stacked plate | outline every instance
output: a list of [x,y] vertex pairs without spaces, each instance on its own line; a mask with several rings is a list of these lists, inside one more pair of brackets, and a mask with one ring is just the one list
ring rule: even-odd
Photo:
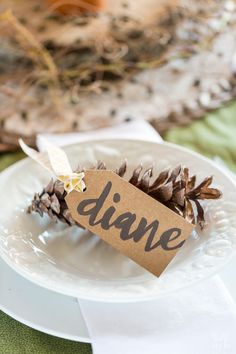
[[19,162],[3,172],[0,176],[0,182],[2,211],[0,217],[0,252],[2,259],[0,263],[0,309],[23,323],[47,333],[74,340],[89,342],[89,336],[80,311],[79,298],[95,301],[110,302],[127,302],[146,301],[157,298],[191,285],[215,273],[232,258],[236,248],[236,184],[229,176],[210,161],[197,154],[171,144],[162,144],[131,140],[102,140],[77,144],[65,148],[73,168],[79,165],[90,167],[97,159],[105,162],[108,168],[114,169],[127,159],[128,163],[128,178],[133,169],[140,163],[147,167],[154,163],[154,175],[166,168],[174,167],[180,164],[188,166],[192,174],[196,174],[201,179],[214,174],[214,185],[223,191],[223,199],[206,203],[207,227],[202,231],[196,229],[160,278],[156,278],[132,261],[119,253],[94,235],[77,227],[69,227],[60,223],[54,224],[46,217],[27,215],[26,210],[35,192],[40,192],[50,179],[50,175],[29,158]]

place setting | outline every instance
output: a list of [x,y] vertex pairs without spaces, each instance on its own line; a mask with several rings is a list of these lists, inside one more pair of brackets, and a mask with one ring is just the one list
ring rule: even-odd
[[236,56],[235,51],[236,21],[236,3],[231,0],[218,1],[152,0],[6,0],[0,4],[0,189],[1,193],[0,240],[0,352],[6,354],[160,354],[235,354],[236,290],[234,269],[236,265],[236,123]]
[[194,288],[212,288],[207,296],[213,291],[223,292],[218,280],[208,280],[233,258],[235,250],[235,182],[228,173],[214,163],[198,154],[172,144],[153,141],[157,133],[153,132],[153,136],[146,134],[146,140],[125,139],[115,138],[85,141],[61,148],[47,137],[40,137],[39,145],[45,149],[39,153],[21,141],[21,146],[29,157],[13,165],[1,174],[0,185],[8,190],[2,197],[5,212],[0,216],[1,236],[0,240],[2,289],[1,294],[1,309],[14,318],[31,327],[56,336],[77,341],[91,342],[95,349],[99,340],[96,336],[97,322],[92,313],[104,314],[104,320],[99,318],[106,328],[106,311],[121,321],[120,314],[126,310],[126,318],[139,308],[141,314],[152,305],[160,312],[160,304],[174,297],[181,294],[190,293],[195,297]]

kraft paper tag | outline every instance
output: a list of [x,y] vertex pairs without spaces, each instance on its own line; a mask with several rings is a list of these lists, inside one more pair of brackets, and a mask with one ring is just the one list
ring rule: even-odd
[[160,275],[178,251],[190,234],[194,226],[178,215],[169,209],[123,179],[111,171],[96,171],[93,170],[85,172],[85,179],[86,191],[80,193],[74,190],[66,196],[66,202],[73,218],[80,224],[98,236],[119,251],[133,260],[137,263],[145,268],[156,276]]

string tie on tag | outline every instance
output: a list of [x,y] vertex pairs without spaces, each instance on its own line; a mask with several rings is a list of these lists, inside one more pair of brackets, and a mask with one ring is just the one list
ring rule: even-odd
[[77,173],[73,172],[66,154],[62,149],[54,145],[45,139],[43,139],[44,145],[46,152],[38,152],[26,145],[22,139],[20,139],[19,143],[22,149],[25,153],[27,155],[53,174],[56,175],[57,179],[64,183],[64,188],[67,193],[68,194],[74,190],[78,192],[83,192],[86,188],[84,180],[85,175],[84,172]]
[[85,183],[83,179],[85,176],[86,175],[82,172],[80,173],[73,173],[69,175],[65,175],[59,176],[58,177],[59,180],[64,183],[64,188],[67,193],[69,193],[75,190],[79,192],[83,192],[84,191],[86,187]]

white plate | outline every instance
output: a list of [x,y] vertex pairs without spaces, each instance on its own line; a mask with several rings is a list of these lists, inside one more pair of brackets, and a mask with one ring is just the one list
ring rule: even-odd
[[[87,328],[84,322],[79,306],[78,300],[74,298],[55,293],[38,286],[25,279],[11,269],[4,261],[0,259],[0,310],[7,314],[18,321],[30,327],[45,333],[62,338],[80,342],[91,343]],[[221,277],[236,302],[235,270],[236,264],[236,260],[234,257],[234,261],[224,268],[224,271],[220,273]]]
[[77,299],[52,292],[36,285],[22,277],[11,269],[4,261],[0,259],[0,310],[22,323],[28,326],[43,332],[49,334],[66,339],[89,343],[90,341],[89,335],[80,310],[79,304]]
[[182,163],[190,167],[191,172],[197,174],[201,180],[207,175],[214,175],[215,185],[222,189],[225,197],[221,200],[207,203],[207,214],[209,221],[209,225],[200,237],[192,236],[185,244],[175,259],[160,278],[156,278],[127,258],[118,253],[98,238],[76,228],[67,228],[59,223],[55,226],[46,218],[42,219],[38,216],[33,216],[25,214],[25,208],[30,201],[33,193],[41,190],[51,177],[42,168],[32,161],[27,159],[18,163],[2,173],[0,177],[0,190],[5,190],[1,197],[1,203],[4,207],[0,220],[1,231],[0,236],[0,249],[2,257],[11,267],[31,281],[52,290],[79,298],[83,298],[99,301],[136,301],[152,299],[190,285],[213,274],[230,259],[236,249],[236,220],[234,216],[236,211],[236,187],[234,181],[209,160],[187,150],[171,144],[160,144],[130,140],[108,140],[104,141],[86,142],[66,148],[74,168],[79,163],[86,166],[96,160],[104,160],[111,169],[121,163],[127,157],[131,169],[141,162],[147,167],[154,161],[156,171]]

